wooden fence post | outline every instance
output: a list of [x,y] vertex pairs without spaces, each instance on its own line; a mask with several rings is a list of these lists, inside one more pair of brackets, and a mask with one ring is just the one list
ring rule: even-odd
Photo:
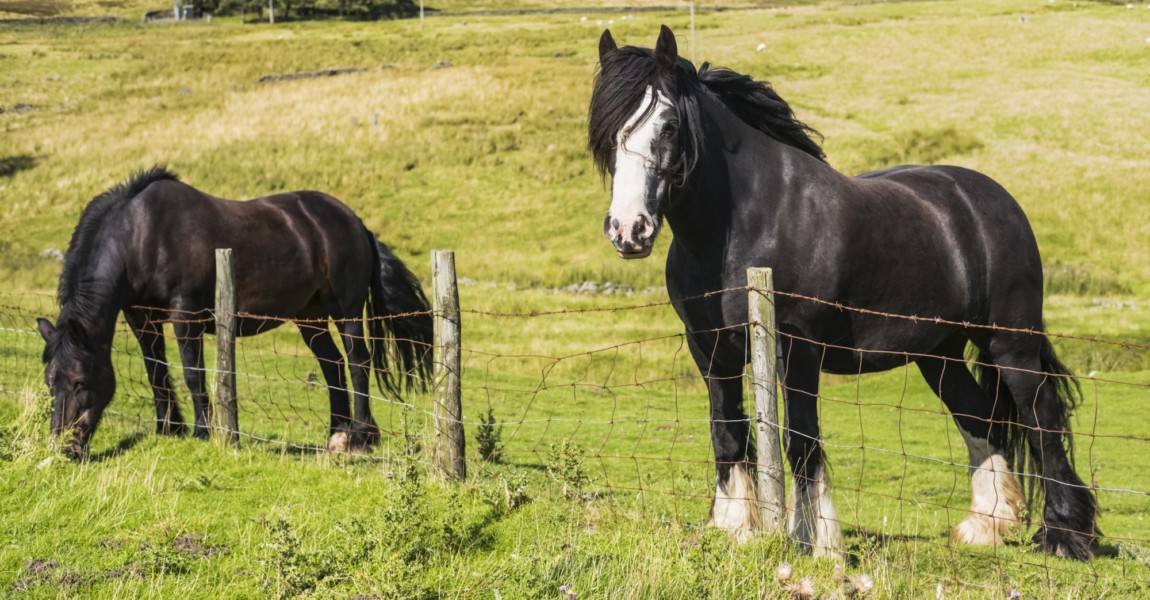
[[761,528],[768,532],[784,532],[786,520],[785,488],[780,437],[781,430],[777,407],[776,367],[777,363],[772,269],[750,268],[747,271],[749,310],[752,375],[755,409],[758,495]]
[[465,435],[462,420],[461,395],[461,324],[454,254],[452,250],[432,250],[432,262],[434,331],[434,378],[435,384],[433,402],[435,425],[435,451],[438,468],[443,472],[456,479],[464,479],[466,475],[465,450]]
[[216,288],[215,311],[217,346],[217,379],[216,402],[213,419],[216,434],[229,443],[238,443],[238,418],[236,394],[235,353],[236,323],[236,297],[232,248],[216,249]]

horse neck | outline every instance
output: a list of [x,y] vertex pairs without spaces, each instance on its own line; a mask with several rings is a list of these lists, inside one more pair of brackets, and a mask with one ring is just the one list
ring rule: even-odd
[[769,192],[765,195],[741,193],[736,191],[752,187],[740,181],[750,177],[766,182],[765,189],[781,191],[804,182],[794,180],[798,176],[811,179],[843,176],[825,163],[792,146],[783,143],[748,125],[715,98],[705,94],[701,102],[704,119],[705,145],[697,172],[691,176],[672,201],[672,208],[667,213],[667,222],[678,241],[701,257],[726,240],[736,215],[755,214],[760,220],[757,224],[768,228],[777,218],[778,212],[784,209],[777,200],[779,194]]
[[113,242],[107,242],[84,263],[75,267],[83,269],[85,276],[76,282],[71,297],[63,300],[57,325],[71,325],[83,331],[89,340],[101,348],[109,347],[113,336],[118,315],[128,297],[128,285],[122,254]]

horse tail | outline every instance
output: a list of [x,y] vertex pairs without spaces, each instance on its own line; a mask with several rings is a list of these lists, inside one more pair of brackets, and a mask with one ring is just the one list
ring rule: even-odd
[[[363,228],[373,248],[373,262],[367,307],[368,334],[371,338],[371,360],[379,387],[393,396],[398,396],[404,390],[419,389],[424,390],[431,373],[433,338],[433,323],[430,306],[417,277],[373,233]],[[390,363],[393,359],[397,363],[394,371]]]
[[[992,442],[1004,449],[1005,457],[1012,471],[1025,476],[1021,477],[1028,504],[1032,506],[1042,491],[1042,486],[1036,485],[1042,474],[1038,459],[1031,454],[1028,435],[1031,428],[1023,424],[1019,407],[1009,389],[1001,379],[1000,369],[985,359],[981,350],[975,348],[973,354],[973,371],[984,391],[994,404],[992,420],[998,427],[992,427]],[[1042,334],[1039,352],[1041,369],[1045,375],[1038,394],[1052,394],[1054,402],[1038,407],[1042,420],[1038,425],[1042,429],[1060,436],[1065,444],[1071,467],[1075,466],[1073,436],[1062,433],[1070,431],[1070,417],[1082,398],[1079,384],[1070,371],[1057,357],[1049,338]]]

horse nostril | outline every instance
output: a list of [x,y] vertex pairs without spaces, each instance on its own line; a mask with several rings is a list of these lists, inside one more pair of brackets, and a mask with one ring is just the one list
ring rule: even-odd
[[645,237],[650,230],[650,221],[646,215],[640,215],[634,230],[636,238],[640,238]]
[[620,224],[617,218],[612,218],[611,223],[612,228],[615,230],[619,230],[620,228]]

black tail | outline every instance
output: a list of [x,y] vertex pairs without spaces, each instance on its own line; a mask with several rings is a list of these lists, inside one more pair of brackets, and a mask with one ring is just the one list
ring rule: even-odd
[[[1030,428],[1023,425],[1018,406],[1008,388],[1001,379],[999,369],[991,365],[976,347],[971,358],[975,363],[972,369],[984,390],[995,406],[992,419],[1000,426],[992,428],[991,441],[1004,449],[1006,460],[1014,472],[1037,475],[1041,475],[1041,467],[1030,451],[1027,435]],[[1082,398],[1079,384],[1070,371],[1057,357],[1049,339],[1043,335],[1040,351],[1041,370],[1048,375],[1042,385],[1051,388],[1057,401],[1043,417],[1040,427],[1048,431],[1070,431],[1070,417]],[[1028,503],[1032,506],[1042,490],[1038,477],[1021,477]],[[1062,434],[1070,463],[1074,467],[1073,435]]]
[[[433,323],[430,306],[418,279],[390,250],[365,228],[366,234],[375,248],[369,300],[367,305],[368,331],[371,338],[371,353],[373,366],[380,388],[393,396],[416,387],[424,391],[431,372],[433,341]],[[391,366],[392,357],[397,364],[395,370]]]

